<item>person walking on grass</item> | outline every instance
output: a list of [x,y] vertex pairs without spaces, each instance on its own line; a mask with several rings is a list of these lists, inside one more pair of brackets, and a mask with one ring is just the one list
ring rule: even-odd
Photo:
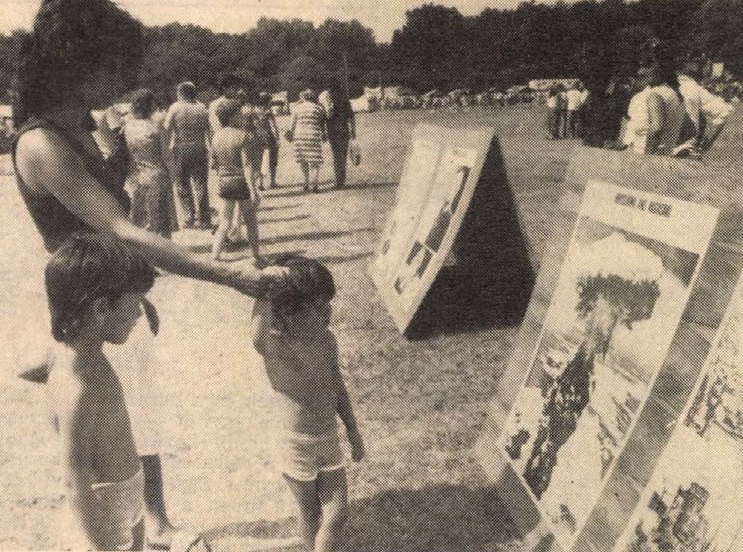
[[317,103],[317,96],[310,88],[300,92],[300,100],[293,110],[292,119],[289,135],[294,144],[295,159],[300,166],[304,177],[304,190],[309,191],[311,186],[313,192],[318,193],[319,171],[323,162],[322,143],[327,141],[326,113],[323,107]]
[[251,158],[254,154],[254,138],[247,135],[240,103],[236,100],[228,100],[220,104],[215,111],[222,127],[215,134],[212,140],[211,164],[217,175],[220,197],[225,201],[218,228],[215,234],[212,250],[212,258],[218,261],[236,208],[239,209],[248,230],[248,239],[256,266],[262,265],[263,261],[260,255],[257,216],[257,210],[260,200],[256,177]]
[[135,93],[131,106],[131,117],[125,122],[123,130],[127,148],[131,156],[129,182],[132,189],[132,220],[136,225],[169,239],[172,231],[178,229],[177,222],[171,216],[172,207],[170,189],[171,183],[165,160],[166,145],[162,143],[162,124],[152,116],[155,110],[155,97],[150,89],[141,89]]
[[[226,73],[221,76],[217,87],[219,93],[219,97],[212,101],[208,107],[208,118],[210,130],[210,144],[214,134],[223,127],[217,115],[217,107],[228,100],[238,100],[245,97],[244,83],[242,79],[236,75],[231,73]],[[234,219],[228,231],[227,237],[227,241],[231,243],[238,243],[242,241],[241,226],[241,216],[239,212],[235,211]],[[210,179],[216,179],[216,175],[214,171],[210,169],[209,173]]]
[[276,173],[278,164],[279,146],[280,140],[278,127],[271,108],[271,98],[270,94],[263,92],[258,95],[256,105],[252,106],[247,114],[250,127],[255,137],[255,160],[257,164],[256,170],[259,181],[259,190],[263,191],[265,187],[265,176],[263,172],[263,158],[267,155],[268,166],[269,188],[276,188]]
[[333,160],[335,177],[335,188],[341,188],[346,185],[346,173],[350,141],[356,139],[356,126],[354,113],[347,94],[338,78],[332,78],[327,92],[329,107],[326,107],[327,117],[327,135],[331,148]]
[[328,327],[332,310],[330,303],[335,294],[333,278],[328,269],[316,260],[293,256],[278,260],[278,265],[288,268],[289,289],[269,300],[256,301],[252,319],[254,347],[263,357],[269,381],[275,393],[278,426],[276,447],[277,462],[286,482],[298,503],[300,531],[307,548],[316,552],[335,552],[342,548],[342,532],[348,517],[347,477],[336,417],[344,424],[350,445],[352,461],[359,462],[365,455],[365,446],[357,425],[351,402],[339,368],[338,343]]
[[176,183],[179,197],[186,219],[183,224],[185,228],[196,228],[211,229],[212,225],[208,193],[208,162],[207,145],[209,129],[209,117],[206,107],[196,100],[196,86],[191,82],[181,82],[177,88],[177,101],[170,106],[165,117],[164,128],[170,137],[169,144],[172,149]]

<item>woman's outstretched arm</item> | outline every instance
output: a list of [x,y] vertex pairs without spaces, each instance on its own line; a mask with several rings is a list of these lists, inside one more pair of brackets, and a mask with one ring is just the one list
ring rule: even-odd
[[179,275],[229,286],[254,297],[266,296],[283,278],[283,270],[274,269],[261,271],[251,266],[243,266],[238,268],[199,257],[187,249],[157,235],[137,227],[130,222],[124,210],[106,189],[86,169],[81,159],[62,137],[51,131],[43,129],[36,129],[26,133],[20,138],[17,149],[17,168],[24,181],[32,189],[53,194],[67,209],[96,231],[112,233],[140,251],[155,266]]

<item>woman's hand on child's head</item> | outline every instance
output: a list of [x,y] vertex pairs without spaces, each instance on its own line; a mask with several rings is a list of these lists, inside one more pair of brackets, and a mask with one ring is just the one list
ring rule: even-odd
[[364,444],[363,439],[358,431],[353,431],[348,434],[349,442],[351,446],[351,450],[352,460],[355,462],[360,462],[364,458],[366,453]]
[[268,289],[265,295],[266,298],[271,299],[289,288],[289,282],[288,277],[290,268],[281,266],[269,266],[261,270],[261,277],[268,281]]
[[286,267],[270,266],[258,271],[252,263],[246,261],[241,267],[237,268],[238,273],[233,287],[243,293],[258,298],[271,298],[285,290],[288,285],[288,270]]

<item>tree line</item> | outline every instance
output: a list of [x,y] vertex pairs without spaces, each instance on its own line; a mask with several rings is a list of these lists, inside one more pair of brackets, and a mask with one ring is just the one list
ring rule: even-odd
[[[360,94],[363,86],[401,85],[420,93],[436,88],[503,89],[536,78],[578,77],[593,86],[601,86],[613,75],[631,75],[644,48],[653,40],[665,40],[678,55],[704,55],[723,62],[736,74],[743,72],[743,2],[736,0],[584,0],[569,4],[562,1],[549,5],[530,0],[511,10],[486,9],[476,16],[464,16],[456,9],[428,3],[407,12],[405,22],[388,43],[377,42],[372,30],[355,21],[346,22],[330,19],[318,26],[303,20],[260,19],[255,27],[242,34],[217,33],[197,26],[174,23],[145,29],[145,57],[140,76],[141,85],[151,88],[165,100],[171,100],[176,83],[190,79],[203,88],[216,83],[221,74],[232,71],[261,89],[274,91],[288,90],[292,97],[305,86],[319,86],[328,76],[348,74],[352,96]],[[0,88],[6,103],[12,89],[23,30],[0,35]]]

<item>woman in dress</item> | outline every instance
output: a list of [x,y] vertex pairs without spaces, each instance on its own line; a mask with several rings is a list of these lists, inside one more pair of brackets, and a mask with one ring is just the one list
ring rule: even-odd
[[136,225],[167,238],[171,237],[171,231],[177,230],[177,223],[171,216],[170,189],[171,183],[165,159],[167,145],[163,143],[164,132],[161,119],[152,119],[155,108],[155,96],[150,89],[143,89],[136,92],[133,98],[130,111],[131,117],[124,125],[124,135],[131,160],[128,186],[131,188],[132,208],[131,218]]
[[326,114],[324,108],[317,103],[317,96],[312,90],[308,89],[300,92],[300,101],[293,110],[293,117],[289,135],[294,143],[295,159],[302,169],[304,180],[304,190],[309,192],[311,184],[313,192],[318,193],[319,169],[323,162],[322,143],[327,140],[326,123]]
[[[284,285],[285,269],[257,270],[254,266],[216,263],[133,224],[128,218],[129,200],[124,188],[127,169],[125,156],[114,154],[105,160],[91,134],[90,111],[107,108],[133,86],[142,58],[142,25],[110,0],[43,0],[24,48],[19,71],[19,93],[15,110],[17,132],[12,150],[12,158],[20,194],[48,252],[53,252],[72,234],[79,231],[96,231],[112,234],[147,257],[152,264],[170,273],[226,285],[253,296],[263,296],[271,290]],[[129,364],[122,367],[112,363],[120,375],[132,374],[128,382],[122,381],[133,431],[145,474],[146,538],[152,546],[169,546],[175,534],[165,509],[158,437],[158,418],[152,411],[163,401],[156,389],[157,377],[150,377],[140,365],[135,369]],[[119,355],[127,359],[142,358],[145,351],[154,349],[152,334],[157,332],[158,320],[153,305],[142,303],[147,316],[140,318],[146,329],[134,331],[143,341],[131,338],[131,355]],[[37,359],[41,369],[47,369],[52,360]]]

